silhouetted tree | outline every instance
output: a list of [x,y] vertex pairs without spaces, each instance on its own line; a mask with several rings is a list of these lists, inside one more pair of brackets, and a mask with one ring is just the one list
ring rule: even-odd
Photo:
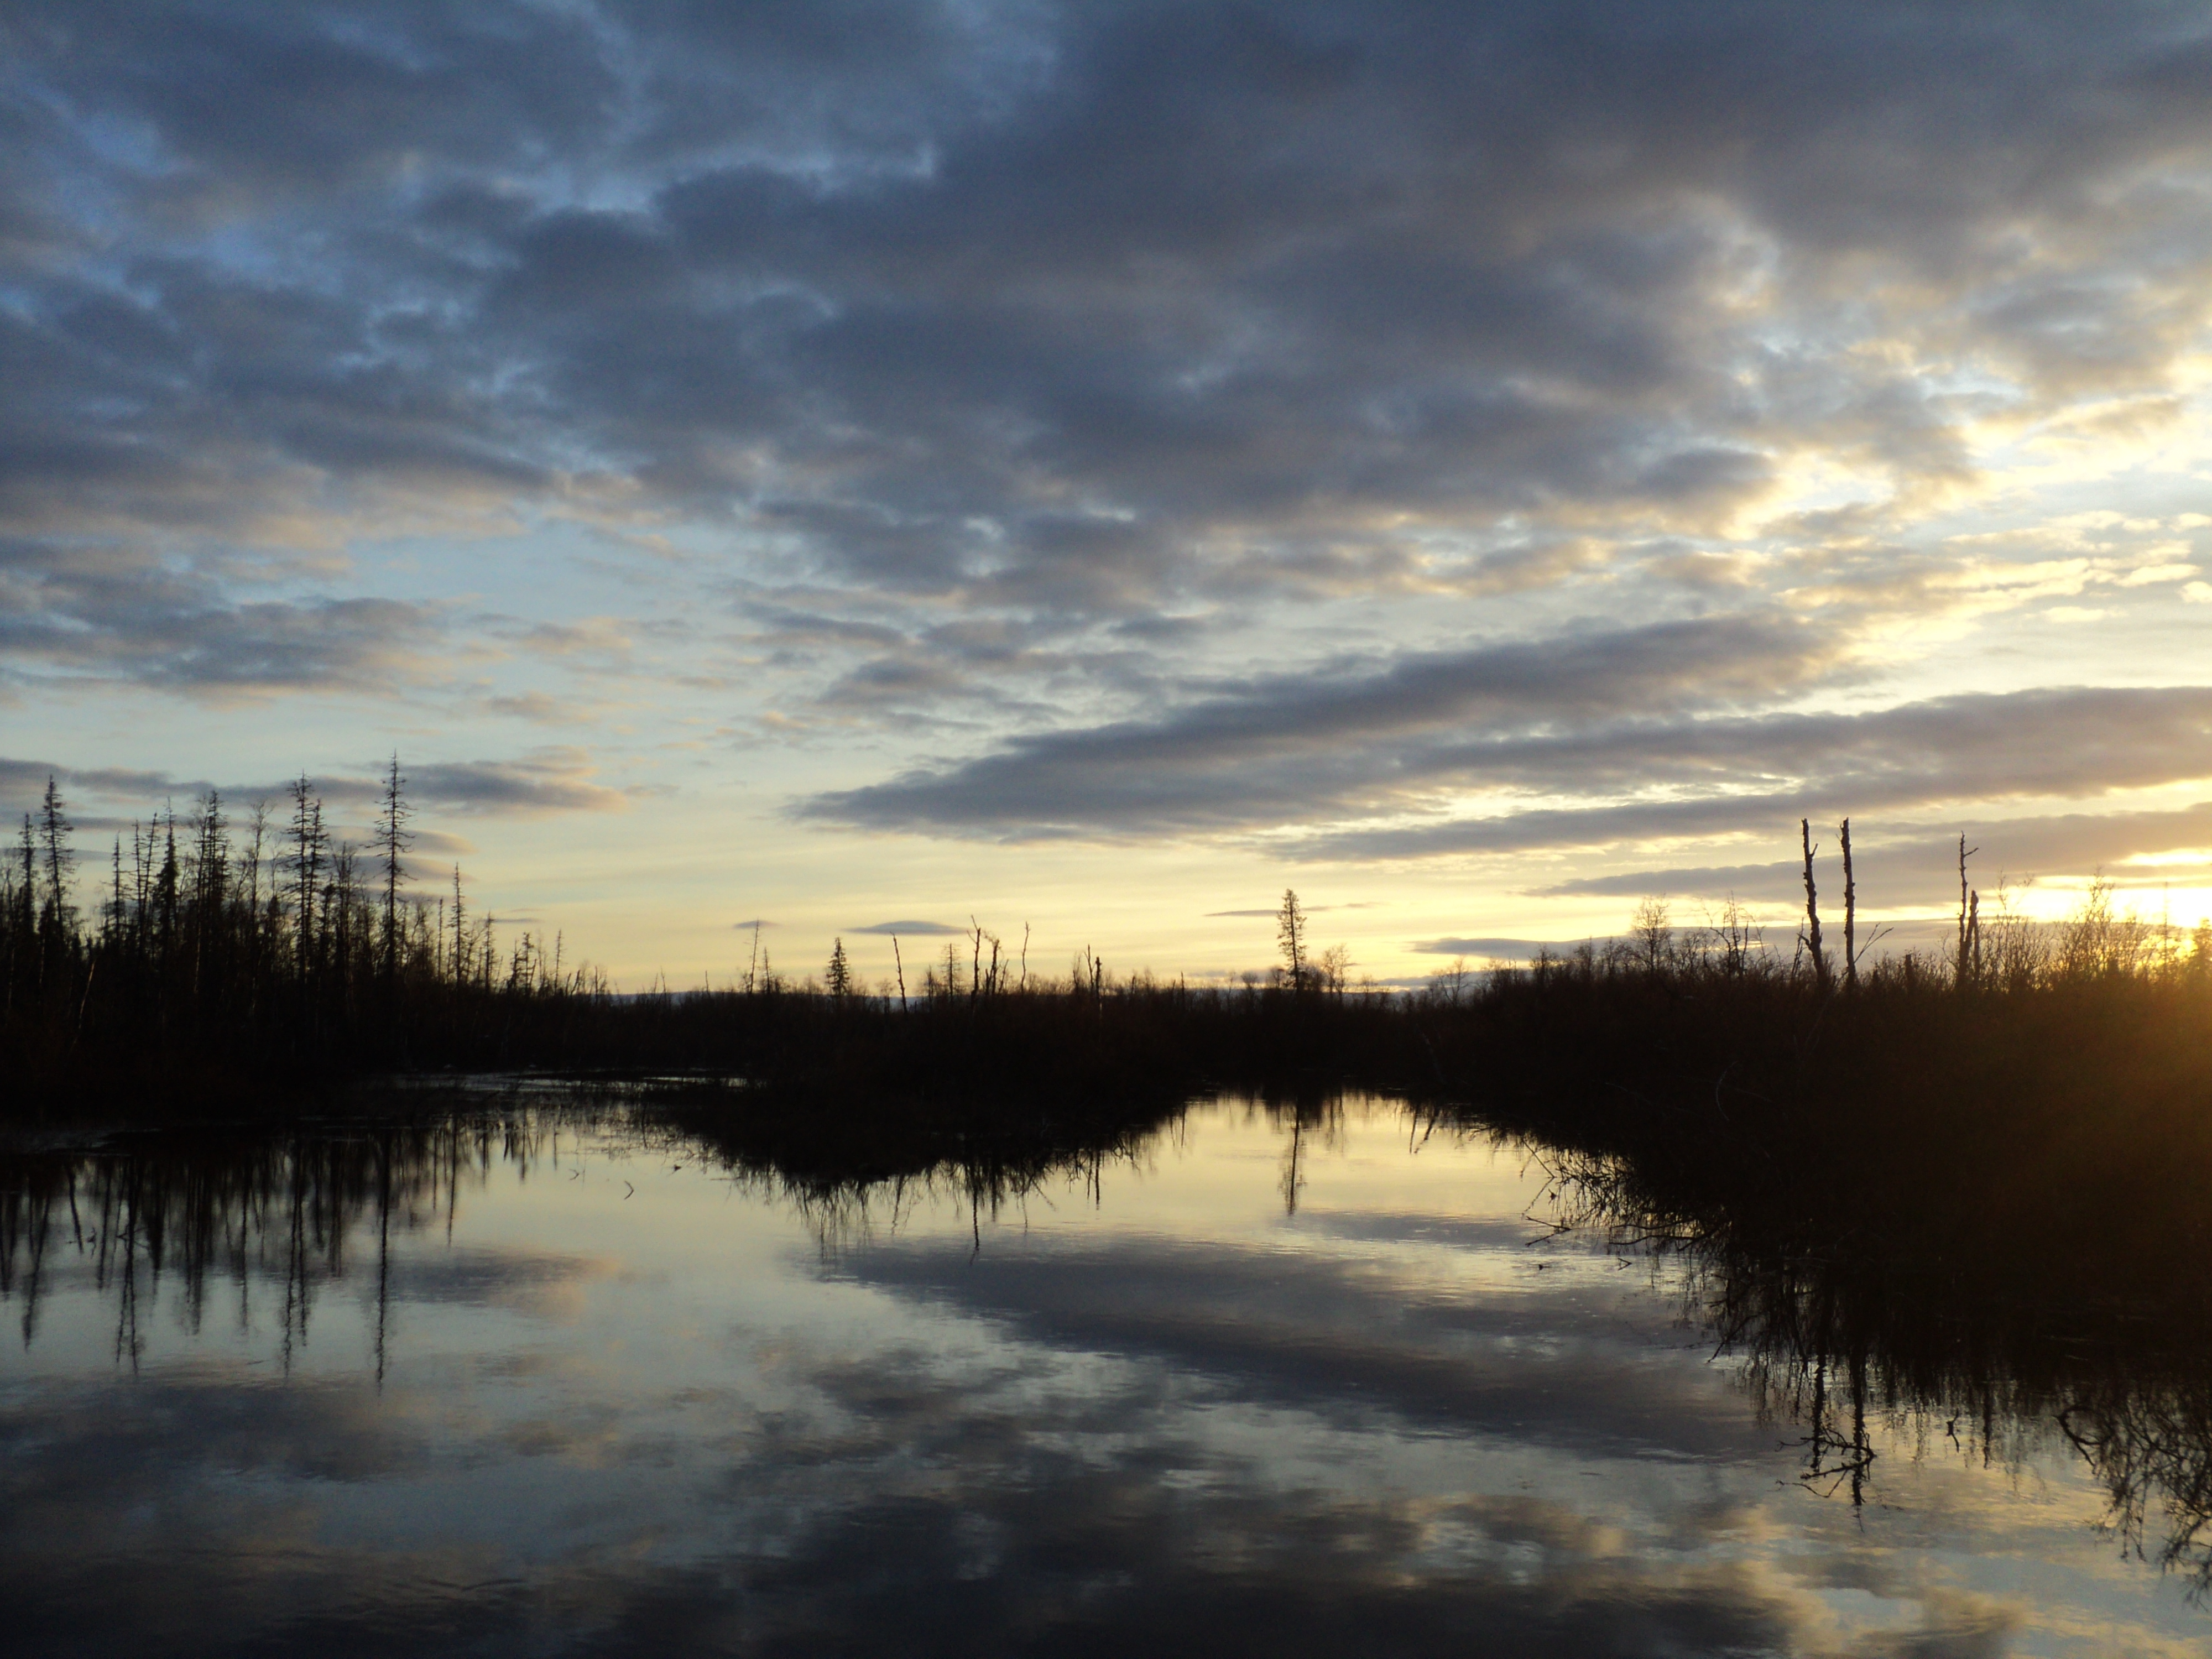
[[309,779],[304,773],[289,787],[294,801],[289,860],[294,877],[296,972],[303,981],[310,977],[317,955],[319,886],[328,838],[322,824],[322,807]]
[[1673,951],[1673,932],[1669,906],[1663,899],[1647,897],[1640,902],[1632,917],[1629,933],[1647,972],[1656,974],[1668,962]]
[[399,953],[399,890],[404,852],[413,837],[404,826],[411,814],[404,799],[404,779],[396,750],[392,757],[376,826],[377,848],[384,866],[384,890],[381,947],[383,970],[387,980],[397,977]]
[[1960,896],[1958,921],[1958,938],[1954,979],[1961,989],[1970,983],[1978,933],[1976,907],[1968,878],[1968,860],[1980,851],[1978,848],[1968,848],[1965,834],[1958,837],[1958,869]]
[[1283,972],[1293,991],[1303,990],[1310,978],[1307,917],[1293,889],[1286,887],[1278,915],[1278,939],[1284,963]]
[[68,842],[72,829],[54,778],[50,775],[46,785],[40,809],[40,844],[46,880],[46,913],[55,933],[64,933],[74,926],[74,912],[70,902],[70,886],[75,860]]
[[1839,847],[1844,880],[1844,974],[1846,990],[1856,990],[1857,984],[1857,951],[1856,937],[1856,890],[1849,818],[1844,818],[1839,825]]
[[1830,969],[1823,944],[1813,860],[1817,848],[1810,840],[1808,819],[1801,819],[1801,842],[1802,854],[1802,878],[1806,897],[1806,929],[1804,938],[1816,985],[1824,991],[1829,983]]

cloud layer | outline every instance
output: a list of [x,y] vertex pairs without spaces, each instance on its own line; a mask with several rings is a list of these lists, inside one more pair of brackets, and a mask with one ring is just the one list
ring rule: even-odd
[[[2172,637],[2212,550],[2184,473],[2101,497],[2090,486],[2200,432],[2212,240],[2212,25],[2160,4],[1518,6],[915,3],[255,6],[180,0],[102,17],[27,0],[0,23],[0,695],[398,699],[454,685],[465,660],[535,653],[547,683],[483,695],[488,717],[568,720],[621,675],[632,703],[720,691],[738,743],[851,742],[844,781],[793,786],[805,823],[1010,836],[1255,836],[1310,856],[1394,859],[1719,834],[1818,799],[1869,811],[2100,794],[2208,776],[2202,687],[1999,663],[1945,684],[1902,672],[1996,617]],[[667,561],[683,625],[553,614],[555,544]],[[464,550],[480,614],[361,561],[410,537]]]

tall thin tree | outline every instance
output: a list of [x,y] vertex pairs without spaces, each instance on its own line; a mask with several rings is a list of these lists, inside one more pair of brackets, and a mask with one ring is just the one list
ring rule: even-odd
[[1960,894],[1957,950],[1954,981],[1962,990],[1969,981],[1973,945],[1972,932],[1978,921],[1968,878],[1968,860],[1979,851],[1978,847],[1968,848],[1966,835],[1960,834],[1957,842]]
[[1306,915],[1293,889],[1286,887],[1278,914],[1278,937],[1285,972],[1294,992],[1304,989],[1310,975],[1308,964],[1308,927]]
[[453,946],[452,980],[457,988],[467,978],[469,957],[465,917],[465,906],[461,869],[457,862],[453,870]]
[[46,910],[58,935],[67,932],[73,916],[68,897],[75,857],[68,841],[73,827],[66,815],[64,802],[54,778],[50,775],[46,785],[40,808],[40,842],[46,878]]
[[396,750],[392,756],[376,828],[377,846],[384,864],[384,888],[381,952],[383,970],[388,981],[397,979],[399,950],[398,893],[405,852],[414,837],[405,827],[411,812],[404,798],[404,781]]
[[1844,983],[1847,990],[1856,989],[1857,983],[1856,933],[1856,890],[1849,819],[1845,818],[1839,825],[1839,843],[1844,881]]
[[20,925],[23,936],[28,938],[35,930],[36,913],[36,843],[33,819],[27,811],[22,817],[19,849],[21,875],[19,897],[21,912]]
[[304,773],[289,787],[295,805],[291,827],[292,850],[290,859],[295,879],[295,960],[300,978],[307,979],[317,953],[319,914],[318,897],[327,837],[322,825],[321,804],[310,779]]
[[1822,990],[1827,989],[1830,970],[1823,944],[1813,860],[1816,849],[1809,836],[1809,819],[1801,819],[1801,841],[1802,850],[1802,876],[1806,896],[1807,917],[1806,940],[1816,985]]

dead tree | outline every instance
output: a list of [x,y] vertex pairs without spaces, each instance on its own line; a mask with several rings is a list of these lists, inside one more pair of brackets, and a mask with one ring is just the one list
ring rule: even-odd
[[1806,895],[1807,916],[1806,941],[1811,959],[1816,986],[1824,992],[1829,986],[1830,969],[1823,947],[1814,867],[1814,847],[1809,838],[1809,820],[1801,818],[1801,838],[1803,857],[1803,881]]
[[1856,892],[1849,819],[1845,818],[1839,825],[1839,843],[1844,881],[1844,929],[1845,957],[1844,974],[1846,990],[1855,990],[1857,985],[1856,932]]
[[1954,981],[1961,990],[1967,985],[1971,977],[1972,952],[1978,926],[1977,907],[1968,882],[1968,859],[1978,854],[1978,848],[1968,848],[1964,833],[1958,838],[1958,865],[1960,899],[1958,922],[1958,937]]

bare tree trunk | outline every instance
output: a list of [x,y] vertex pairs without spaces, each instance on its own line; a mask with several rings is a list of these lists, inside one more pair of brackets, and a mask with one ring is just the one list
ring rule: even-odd
[[1839,841],[1844,881],[1844,931],[1845,957],[1844,974],[1846,990],[1855,990],[1857,983],[1856,933],[1856,892],[1849,821],[1847,817],[1839,825]]
[[1967,848],[1966,836],[1962,832],[1958,840],[1958,863],[1960,898],[1958,925],[1958,941],[1954,981],[1961,990],[1968,984],[1970,975],[1972,940],[1969,929],[1974,920],[1972,897],[1968,882],[1967,860],[1980,849]]
[[1803,880],[1806,894],[1807,915],[1807,942],[1818,988],[1826,991],[1829,980],[1829,965],[1824,952],[1813,864],[1814,848],[1809,838],[1809,819],[1801,819],[1801,839],[1803,854]]

